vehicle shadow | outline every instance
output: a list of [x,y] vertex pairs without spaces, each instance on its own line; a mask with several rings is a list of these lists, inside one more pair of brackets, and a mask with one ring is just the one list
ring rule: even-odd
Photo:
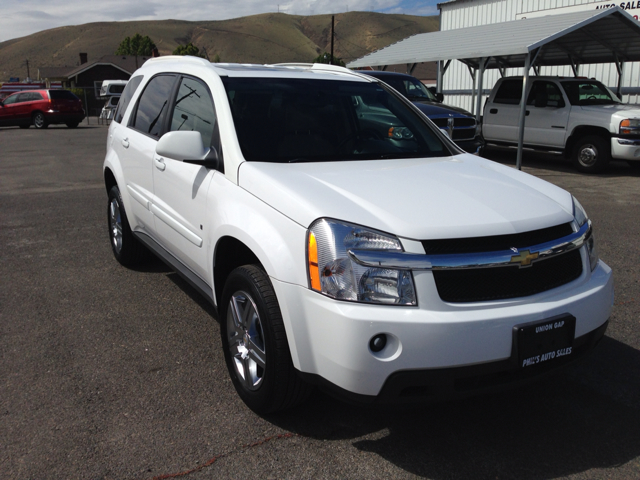
[[[604,172],[597,174],[587,174],[578,172],[573,166],[571,160],[563,157],[562,155],[528,150],[523,150],[522,169],[534,174],[540,170],[545,170],[594,177],[640,176],[640,168],[631,168],[626,161],[616,160],[611,160],[607,168]],[[482,157],[505,165],[516,166],[517,154],[516,149],[512,148],[492,147],[485,148],[482,152]]]
[[606,336],[594,353],[582,362],[536,384],[508,392],[446,403],[419,406],[408,409],[378,409],[357,407],[343,404],[323,395],[314,396],[312,401],[294,410],[265,418],[281,428],[318,440],[354,439],[352,445],[359,450],[376,454],[411,474],[437,479],[517,478],[522,479],[553,478],[580,473],[591,469],[616,467],[640,456],[640,383],[633,379],[640,378],[640,352]]

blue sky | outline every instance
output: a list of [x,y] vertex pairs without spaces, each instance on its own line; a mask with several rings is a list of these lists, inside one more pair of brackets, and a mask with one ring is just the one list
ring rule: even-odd
[[337,13],[349,11],[370,11],[416,15],[438,15],[437,0],[247,0],[191,0],[183,2],[171,0],[21,0],[17,2],[8,0],[0,0],[0,42],[56,27],[102,21],[157,20],[171,19],[194,20],[220,20],[262,13],[279,11],[295,15],[307,15]]

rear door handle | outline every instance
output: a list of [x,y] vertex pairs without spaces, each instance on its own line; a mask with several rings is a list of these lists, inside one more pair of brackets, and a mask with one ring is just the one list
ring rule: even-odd
[[492,108],[489,113],[492,114],[496,114],[498,113],[498,109],[494,108]]
[[124,138],[123,140],[122,138],[122,145],[126,148],[130,147],[129,146],[129,143],[128,138]]
[[155,165],[159,170],[164,171],[166,167],[166,165],[163,158],[161,157],[155,157],[154,160]]

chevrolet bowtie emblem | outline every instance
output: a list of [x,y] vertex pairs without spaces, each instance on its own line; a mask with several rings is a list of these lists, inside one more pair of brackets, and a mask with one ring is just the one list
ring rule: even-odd
[[519,264],[519,267],[526,267],[531,266],[533,260],[535,260],[539,257],[539,253],[532,253],[528,250],[523,250],[517,255],[511,257],[510,263],[515,263]]

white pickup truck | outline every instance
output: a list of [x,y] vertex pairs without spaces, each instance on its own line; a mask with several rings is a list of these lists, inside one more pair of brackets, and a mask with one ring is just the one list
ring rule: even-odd
[[[640,106],[622,104],[608,88],[598,81],[581,78],[547,77],[533,77],[528,86],[524,139],[525,147],[541,150],[560,151],[568,158],[572,158],[575,168],[582,172],[595,173],[604,170],[611,158],[627,160],[633,168],[640,168]],[[493,89],[485,105],[482,132],[487,144],[514,145],[518,143],[518,125],[522,87],[522,77],[507,77],[499,80]]]

